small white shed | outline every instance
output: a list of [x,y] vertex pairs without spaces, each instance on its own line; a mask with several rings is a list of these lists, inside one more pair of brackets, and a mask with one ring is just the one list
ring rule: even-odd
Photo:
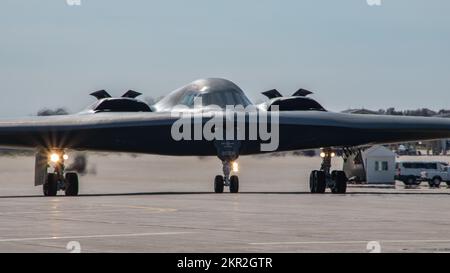
[[369,184],[395,184],[395,171],[396,154],[387,148],[383,146],[374,146],[362,152],[362,158],[364,163],[366,174],[366,182]]

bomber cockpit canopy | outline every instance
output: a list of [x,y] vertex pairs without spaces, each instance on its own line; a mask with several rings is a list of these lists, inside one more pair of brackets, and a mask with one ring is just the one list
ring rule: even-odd
[[228,80],[217,78],[210,78],[208,79],[203,79],[195,81],[183,87],[172,92],[156,104],[154,106],[157,111],[169,110],[176,106],[181,105],[193,108],[196,106],[205,106],[205,107],[214,105],[224,109],[228,105],[236,106],[237,105],[241,105],[245,107],[252,104],[241,89],[234,83]]

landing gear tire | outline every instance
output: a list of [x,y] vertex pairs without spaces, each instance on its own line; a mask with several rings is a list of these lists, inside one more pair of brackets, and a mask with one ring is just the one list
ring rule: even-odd
[[430,182],[429,180],[429,185],[431,188],[436,187],[434,188],[439,188],[442,181],[443,180],[439,177],[434,177]]
[[214,189],[215,193],[223,193],[224,189],[224,177],[220,175],[218,175],[215,177],[214,184]]
[[57,175],[53,173],[49,173],[48,175],[47,173],[47,179],[43,186],[43,190],[44,196],[56,196],[57,194],[58,186],[58,182]]
[[316,172],[318,171],[312,171],[310,174],[310,192],[313,193],[317,193],[316,178]]
[[326,172],[314,170],[316,171],[312,171],[310,175],[310,192],[313,193],[324,193],[326,189],[326,180],[325,173]]
[[65,177],[66,183],[65,195],[68,196],[76,196],[78,195],[79,187],[79,182],[77,173],[69,172],[70,173],[66,173]]
[[333,187],[331,187],[332,194],[333,193],[338,194],[342,194],[346,193],[347,185],[347,179],[346,175],[344,171],[333,171],[331,174],[332,179],[334,183]]
[[231,193],[238,193],[239,189],[239,180],[238,176],[234,175],[233,174],[230,178],[230,188],[229,188]]

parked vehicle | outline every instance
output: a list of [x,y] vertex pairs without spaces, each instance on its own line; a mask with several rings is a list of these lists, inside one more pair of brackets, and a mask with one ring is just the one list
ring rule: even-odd
[[[436,173],[435,174],[442,172],[446,168],[448,174],[448,163],[440,161],[404,161],[396,163],[397,174],[394,179],[402,181],[406,185],[419,185],[423,181],[428,181],[431,187],[437,185],[438,180],[429,179],[428,174]],[[423,177],[423,172],[427,172],[427,177]],[[445,181],[442,176],[438,176],[441,178],[440,182]],[[432,178],[436,178],[434,175]]]
[[399,155],[418,155],[418,152],[417,152],[415,147],[412,145],[407,146],[403,145],[399,145],[397,151],[395,152]]
[[429,183],[430,187],[439,187],[441,183],[442,182],[446,182],[447,185],[450,186],[450,168],[447,163],[447,165],[442,164],[438,164],[437,169],[430,169],[426,171],[421,171],[421,176],[422,180],[426,181]]

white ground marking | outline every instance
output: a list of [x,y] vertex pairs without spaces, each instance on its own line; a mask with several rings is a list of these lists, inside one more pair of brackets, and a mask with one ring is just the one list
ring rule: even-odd
[[[312,244],[310,245],[317,244],[363,244],[368,242],[372,240],[368,240],[366,241],[310,241],[288,242],[259,242],[249,243],[249,245],[303,245]],[[408,243],[450,243],[450,240],[377,240],[378,242],[383,243],[401,243],[399,244]]]
[[[172,208],[165,208],[155,207],[139,206],[117,205],[102,204],[98,206],[112,208],[114,209],[96,209],[88,208],[74,209],[66,210],[64,211],[77,212],[84,212],[88,211],[92,213],[93,212],[106,212],[104,211],[113,212],[120,212],[120,209],[139,209],[144,210],[150,213],[154,213],[175,212],[179,210]],[[43,210],[41,211],[16,211],[4,212],[0,212],[0,215],[8,215],[29,214],[34,214],[57,213],[62,213],[62,210]]]
[[174,208],[165,208],[153,207],[141,206],[123,205],[115,205],[103,204],[100,206],[106,207],[121,208],[125,208],[140,209],[147,210],[153,212],[174,212],[178,210]]
[[101,238],[124,237],[138,237],[151,236],[168,235],[172,235],[191,234],[196,232],[160,232],[158,233],[142,233],[120,234],[114,234],[94,235],[62,236],[46,237],[42,237],[20,238],[10,238],[0,239],[0,242],[15,242],[28,241],[51,240],[76,239],[95,238]]

